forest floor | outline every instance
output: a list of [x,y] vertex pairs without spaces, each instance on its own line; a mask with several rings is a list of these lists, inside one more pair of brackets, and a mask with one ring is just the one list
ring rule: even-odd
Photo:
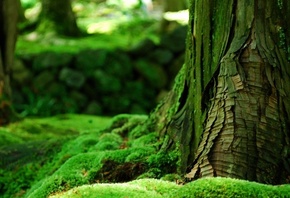
[[209,178],[201,179],[185,184],[182,178],[176,174],[177,160],[177,152],[163,153],[158,151],[159,143],[155,132],[146,131],[143,127],[148,116],[140,115],[119,115],[113,118],[82,115],[73,115],[69,114],[46,118],[29,118],[0,128],[1,145],[0,150],[0,197],[8,198],[13,197],[71,197],[93,197],[97,195],[102,198],[113,197],[289,197],[290,185],[271,186],[247,181],[225,178]]
[[[17,197],[42,198],[51,197],[80,197],[93,198],[97,196],[101,198],[122,197],[153,197],[279,197],[289,197],[290,185],[271,186],[248,181],[225,178],[205,178],[188,183],[184,183],[183,178],[177,174],[178,158],[178,152],[174,151],[166,153],[158,151],[161,144],[158,140],[158,134],[154,131],[148,131],[146,125],[147,115],[132,115],[124,114],[113,117],[102,117],[87,115],[64,114],[45,118],[27,118],[0,128],[0,197],[6,198]],[[146,36],[155,41],[157,37],[155,33],[151,35],[153,28],[152,23],[141,18],[128,22],[126,15],[124,20],[110,21],[111,27],[119,27],[116,32],[106,34],[99,32],[80,38],[66,38],[54,36],[48,34],[44,37],[34,32],[22,35],[18,38],[16,53],[37,53],[43,50],[66,51],[76,52],[81,49],[106,47],[108,48],[129,47]],[[100,30],[108,24],[102,22],[100,17],[93,15],[91,16],[99,22],[93,22],[86,18],[79,18],[80,25],[89,31]],[[80,15],[95,12],[84,12],[82,5],[73,5]],[[94,13],[109,16],[106,9],[101,12]],[[116,22],[125,22],[120,26],[116,26]],[[130,31],[134,27],[134,31]]]
[[156,5],[154,10],[150,13],[146,13],[146,10],[134,9],[123,5],[111,4],[104,2],[97,3],[93,1],[92,2],[82,1],[74,1],[72,7],[76,16],[78,28],[85,34],[79,37],[67,37],[58,35],[48,28],[44,31],[39,32],[37,28],[38,17],[41,11],[41,4],[37,3],[25,10],[25,14],[26,20],[20,24],[21,30],[19,35],[16,49],[16,53],[38,53],[43,51],[70,52],[75,53],[84,49],[114,49],[116,48],[127,49],[145,38],[149,38],[157,42],[159,36],[157,32],[159,27],[159,22],[162,16],[162,9],[160,5]]

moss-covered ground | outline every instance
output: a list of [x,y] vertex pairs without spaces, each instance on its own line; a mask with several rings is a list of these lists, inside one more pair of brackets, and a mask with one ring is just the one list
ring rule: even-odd
[[176,152],[166,153],[158,152],[159,143],[155,131],[147,131],[146,122],[147,116],[141,115],[119,115],[113,118],[100,117],[84,115],[60,115],[55,117],[45,118],[32,118],[13,123],[5,127],[0,128],[1,145],[0,150],[0,197],[8,198],[13,197],[29,197],[33,198],[52,197],[139,197],[290,197],[290,185],[272,186],[239,180],[223,178],[202,179],[183,185],[175,181],[181,181],[176,172],[177,156]]

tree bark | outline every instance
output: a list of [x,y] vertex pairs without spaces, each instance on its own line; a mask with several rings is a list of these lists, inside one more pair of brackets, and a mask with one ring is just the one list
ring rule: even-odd
[[18,14],[19,2],[18,0],[2,0],[0,3],[0,62],[0,125],[6,124],[10,120],[11,114],[11,94],[10,79],[11,69],[13,64],[15,43],[16,43],[17,31]]
[[276,1],[272,0],[243,1],[231,0],[207,0],[199,1],[191,0],[190,5],[190,14],[186,64],[180,74],[174,88],[151,116],[156,125],[156,130],[160,131],[160,138],[164,141],[162,149],[170,149],[177,147],[180,151],[180,173],[190,172],[185,176],[190,180],[202,177],[215,176],[231,177],[272,184],[286,183],[290,174],[289,161],[290,148],[289,144],[290,84],[290,30],[286,28],[290,26],[290,6],[287,0]]
[[46,32],[48,28],[55,31],[56,33],[60,35],[71,36],[80,36],[80,33],[81,34],[76,22],[76,18],[72,10],[71,4],[71,0],[63,0],[59,1],[53,0],[42,0],[42,11],[40,17],[40,23],[38,29],[39,31],[43,31]]

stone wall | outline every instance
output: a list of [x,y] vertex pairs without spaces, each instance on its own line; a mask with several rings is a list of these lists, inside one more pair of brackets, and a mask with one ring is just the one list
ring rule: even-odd
[[18,54],[12,76],[13,101],[16,110],[24,115],[29,115],[46,116],[63,113],[79,113],[103,115],[112,115],[122,113],[148,113],[156,104],[161,93],[170,89],[174,77],[184,61],[184,55],[186,31],[186,27],[181,27],[161,38],[160,44],[156,45],[150,40],[144,40],[130,50],[87,49],[75,54],[50,52],[43,52],[39,54]]

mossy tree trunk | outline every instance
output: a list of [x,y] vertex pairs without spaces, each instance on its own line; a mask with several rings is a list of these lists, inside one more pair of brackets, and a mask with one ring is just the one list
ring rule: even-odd
[[13,64],[15,44],[16,43],[17,33],[18,9],[20,5],[18,0],[1,0],[0,3],[0,125],[7,124],[10,120],[12,112],[11,107],[11,94],[10,79],[11,69]]
[[40,17],[40,23],[37,29],[41,32],[47,32],[47,30],[51,30],[60,35],[71,36],[80,36],[80,31],[77,25],[75,16],[71,6],[71,0],[41,0],[42,4],[42,9]]
[[151,116],[151,120],[155,125],[155,130],[159,131],[163,144],[161,149],[166,150],[178,147],[180,151],[180,173],[186,173],[188,180],[210,176],[218,176],[238,178],[272,184],[289,182],[290,164],[289,133],[290,125],[290,29],[290,3],[286,0],[259,0],[255,1],[249,0],[240,1],[236,0],[191,0],[190,5],[190,15],[186,54],[186,62],[177,78],[173,89]]

